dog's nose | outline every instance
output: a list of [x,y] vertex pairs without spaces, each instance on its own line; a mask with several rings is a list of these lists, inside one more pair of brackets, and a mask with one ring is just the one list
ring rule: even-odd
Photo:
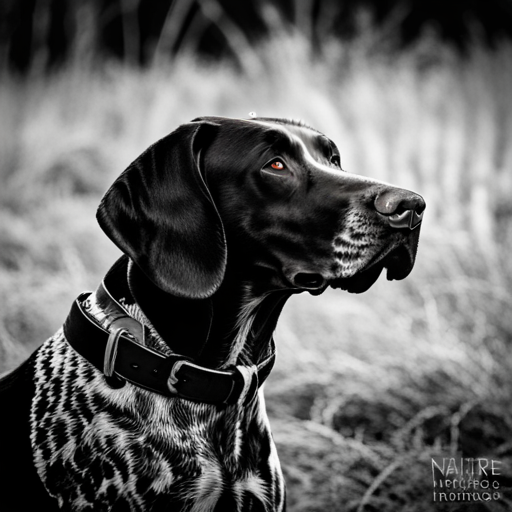
[[426,205],[424,199],[419,195],[413,192],[403,189],[395,188],[390,188],[378,194],[374,202],[374,206],[377,212],[387,217],[389,225],[394,228],[401,229],[407,228],[412,230],[419,226],[422,220],[424,210]]

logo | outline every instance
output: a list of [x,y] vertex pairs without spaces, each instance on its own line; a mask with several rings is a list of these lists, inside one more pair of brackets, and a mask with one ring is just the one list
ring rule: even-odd
[[451,457],[436,456],[431,458],[433,482],[433,501],[438,503],[453,502],[495,501],[501,498],[499,479],[502,463],[498,460],[483,458],[467,458],[457,454],[457,456]]

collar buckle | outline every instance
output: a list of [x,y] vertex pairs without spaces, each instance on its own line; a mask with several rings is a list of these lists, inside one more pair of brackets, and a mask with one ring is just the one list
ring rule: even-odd
[[[203,393],[207,393],[212,390],[205,388],[217,387],[222,385],[224,399],[219,403],[226,404],[230,403],[235,387],[235,379],[237,379],[237,370],[230,371],[216,370],[198,365],[186,359],[179,359],[173,363],[166,384],[170,393],[174,396],[197,401],[197,389],[198,383],[203,389]],[[183,368],[184,375],[177,375]]]

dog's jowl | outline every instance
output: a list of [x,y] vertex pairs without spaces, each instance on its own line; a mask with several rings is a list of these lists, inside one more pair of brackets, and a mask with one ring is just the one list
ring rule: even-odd
[[357,293],[367,290],[386,268],[388,279],[404,279],[414,265],[424,201],[415,193],[343,171],[337,146],[323,134],[301,123],[278,119],[256,118],[245,120],[212,117],[195,119],[154,144],[123,172],[103,197],[96,216],[102,229],[123,252],[96,291],[79,295],[61,329],[48,340],[23,365],[0,381],[2,417],[0,424],[0,510],[139,511],[279,511],[285,509],[285,487],[266,412],[261,387],[275,362],[272,334],[283,306],[290,295],[304,291],[319,295],[329,286]]

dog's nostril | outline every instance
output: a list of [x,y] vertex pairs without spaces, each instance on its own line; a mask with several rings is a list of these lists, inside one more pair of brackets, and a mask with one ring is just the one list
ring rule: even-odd
[[422,221],[423,213],[419,213],[414,210],[406,210],[401,213],[396,213],[391,215],[387,217],[389,225],[394,228],[399,229],[406,229],[413,230],[419,226]]
[[321,288],[325,286],[326,282],[322,275],[315,273],[297,273],[293,279],[293,283],[297,286],[301,288],[308,289],[312,289],[312,290]]

